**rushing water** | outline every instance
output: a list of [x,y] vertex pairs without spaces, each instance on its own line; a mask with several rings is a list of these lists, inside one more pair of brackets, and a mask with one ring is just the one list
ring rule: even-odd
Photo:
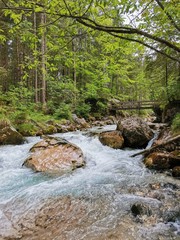
[[[66,239],[70,240],[83,239],[102,239],[99,237],[95,238],[98,234],[100,235],[113,229],[117,229],[120,222],[128,216],[134,226],[135,232],[132,230],[132,238],[123,238],[126,239],[156,239],[180,239],[179,223],[178,217],[172,222],[170,221],[160,220],[161,216],[155,220],[152,225],[149,220],[143,219],[143,216],[139,219],[131,214],[131,208],[136,202],[149,206],[154,216],[158,215],[159,209],[163,212],[163,208],[173,210],[177,208],[178,201],[179,181],[163,174],[158,173],[154,174],[144,167],[141,156],[133,158],[129,156],[139,151],[130,149],[120,150],[115,150],[103,145],[99,142],[98,137],[92,133],[103,130],[95,128],[88,132],[73,132],[62,134],[55,134],[55,136],[60,136],[79,146],[84,153],[86,161],[86,166],[71,173],[61,176],[53,176],[41,173],[34,173],[32,170],[21,166],[29,154],[29,150],[36,142],[40,141],[40,137],[33,137],[27,138],[27,143],[22,145],[14,146],[9,145],[0,147],[0,236],[8,236],[13,234],[8,233],[11,229],[22,216],[29,214],[48,199],[63,197],[70,197],[84,203],[86,202],[86,207],[89,208],[87,216],[81,223],[82,230],[79,232],[77,227],[69,230]],[[159,190],[150,191],[150,186],[159,184]],[[104,235],[106,239],[123,239],[120,237],[106,237],[110,235]],[[65,238],[58,237],[51,239],[64,240]],[[157,195],[158,197],[152,196],[152,192]],[[109,126],[112,130],[115,126]],[[7,217],[9,212],[11,217]],[[52,238],[43,238],[47,240]]]

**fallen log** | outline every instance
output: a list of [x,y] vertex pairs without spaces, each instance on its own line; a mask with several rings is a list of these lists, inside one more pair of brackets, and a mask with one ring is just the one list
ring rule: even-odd
[[144,154],[148,154],[152,152],[156,149],[160,147],[162,147],[166,145],[175,141],[180,140],[180,135],[177,136],[172,138],[171,138],[159,144],[148,149],[146,149],[135,154],[131,155],[131,157],[133,157]]

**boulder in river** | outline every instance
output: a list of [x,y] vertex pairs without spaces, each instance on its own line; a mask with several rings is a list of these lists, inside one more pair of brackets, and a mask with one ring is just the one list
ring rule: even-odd
[[100,133],[99,138],[100,142],[104,145],[106,145],[115,149],[120,149],[122,148],[124,143],[124,139],[119,131],[108,131]]
[[81,167],[85,165],[85,161],[84,159],[82,150],[77,146],[71,143],[66,140],[61,138],[45,136],[43,140],[34,145],[30,150],[31,154],[25,161],[23,165],[24,165],[31,168],[36,171],[41,172],[55,173],[59,173],[63,174],[64,173],[69,172],[77,168]]
[[24,141],[24,139],[22,135],[18,132],[17,131],[9,122],[5,120],[1,120],[0,123],[0,145],[9,144],[22,144]]
[[180,158],[175,156],[171,153],[163,152],[154,152],[150,154],[145,158],[144,162],[147,167],[150,168],[158,170],[169,169],[171,169],[177,166],[180,166]]
[[170,159],[169,154],[166,153],[154,152],[152,153],[145,158],[144,162],[146,166],[146,167],[158,170],[165,169],[169,169],[170,167]]
[[117,130],[121,132],[123,137],[124,137],[124,143],[125,147],[129,147],[136,148],[146,147],[148,143],[152,138],[154,134],[153,135],[153,131],[150,128],[147,123],[140,118],[136,117],[131,117],[118,121],[117,128]]

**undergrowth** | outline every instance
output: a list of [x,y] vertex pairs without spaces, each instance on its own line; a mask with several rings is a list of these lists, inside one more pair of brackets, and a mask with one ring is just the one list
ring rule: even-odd
[[173,132],[173,133],[178,134],[180,134],[180,113],[177,113],[172,122],[171,128]]

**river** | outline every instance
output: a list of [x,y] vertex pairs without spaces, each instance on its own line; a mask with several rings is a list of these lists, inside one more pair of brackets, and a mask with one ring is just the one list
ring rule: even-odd
[[[62,176],[39,173],[34,173],[32,170],[21,166],[29,154],[29,150],[36,142],[40,141],[40,137],[28,137],[26,143],[22,145],[8,145],[0,147],[0,239],[69,240],[97,240],[104,239],[133,240],[140,239],[159,240],[180,239],[179,198],[179,194],[180,184],[179,180],[165,174],[151,172],[143,165],[141,156],[133,158],[129,156],[139,151],[139,149],[134,150],[130,149],[115,150],[101,144],[95,132],[102,131],[102,129],[95,128],[84,132],[78,131],[54,135],[62,137],[79,146],[83,151],[86,161],[86,167],[78,169],[71,173],[66,174]],[[141,206],[139,212],[134,211],[132,206]],[[112,130],[116,127],[113,125],[103,128]]]

